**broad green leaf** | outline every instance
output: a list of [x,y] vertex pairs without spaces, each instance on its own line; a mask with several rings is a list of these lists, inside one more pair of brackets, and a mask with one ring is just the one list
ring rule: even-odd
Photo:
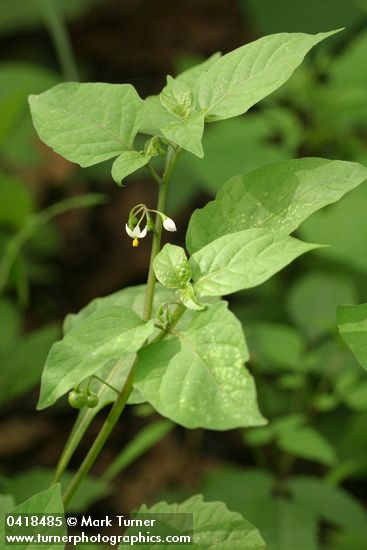
[[174,423],[164,419],[146,426],[126,445],[118,456],[114,460],[103,474],[102,479],[105,480],[111,480],[119,474],[138,458],[150,449],[163,438],[168,433],[174,428]]
[[0,373],[0,406],[9,401],[24,394],[37,386],[41,377],[42,370],[51,346],[58,339],[60,331],[58,326],[49,325],[15,340],[0,349],[1,368]]
[[105,363],[118,360],[137,351],[154,330],[153,320],[145,324],[138,315],[130,309],[114,306],[98,310],[74,328],[70,330],[64,338],[52,347],[46,362],[42,377],[40,398],[38,405],[39,411],[53,404],[56,400],[78,384],[101,369]]
[[189,309],[196,310],[201,310],[205,309],[206,305],[201,302],[197,297],[194,288],[192,284],[188,284],[186,287],[179,290],[179,298],[183,305]]
[[182,119],[177,117],[168,124],[162,128],[162,130],[164,137],[200,158],[204,156],[203,148],[201,143],[204,130],[204,118],[201,113],[194,111],[186,118]]
[[254,227],[262,227],[272,231],[287,234],[291,233],[309,216],[317,210],[340,199],[344,194],[361,184],[367,177],[367,168],[355,163],[314,158],[305,158],[286,161],[261,168],[244,176],[236,176],[227,181],[222,187],[214,200],[201,209],[195,211],[191,218],[187,235],[187,248],[193,253],[215,239],[223,235]]
[[265,281],[302,254],[317,247],[318,245],[302,242],[289,236],[272,233],[263,229],[256,228],[237,232],[216,239],[194,254],[190,259],[190,263],[195,284],[194,288],[199,295],[206,296],[215,296],[224,295],[256,286]]
[[307,240],[317,239],[317,242],[324,243],[330,245],[321,252],[321,249],[318,253],[323,256],[346,263],[352,267],[367,272],[367,256],[366,252],[367,232],[367,220],[365,207],[367,199],[367,182],[364,182],[359,188],[354,190],[336,204],[331,206],[323,211],[317,212],[299,228],[301,237]]
[[86,167],[120,155],[123,151],[130,150],[139,128],[142,110],[144,105],[133,86],[125,84],[89,83],[62,83],[37,96],[33,95],[29,98],[34,125],[41,139],[58,153],[71,161]]
[[[66,317],[64,324],[64,334],[77,326],[95,312],[113,306],[133,309],[140,317],[143,313],[146,285],[138,285],[133,287],[129,287],[102,298],[95,299],[78,313]],[[100,410],[116,400],[116,392],[106,385],[92,378],[90,385],[90,389],[98,395],[99,403],[95,408],[91,409],[84,408],[80,412],[77,420],[78,432],[78,441],[80,441],[91,422]],[[96,372],[99,377],[107,382],[114,388],[121,390],[133,363],[135,358],[135,354],[131,354],[123,359],[116,361],[107,362],[101,369]],[[172,290],[166,289],[158,283],[155,289],[153,304],[154,311],[159,307],[161,303],[175,301],[175,297]],[[129,404],[137,402],[144,402],[143,398],[137,400],[137,390],[133,390],[128,402]]]
[[[161,514],[166,514],[167,525],[171,524],[176,534],[178,530],[183,535],[190,532],[181,531],[177,519],[175,523],[175,514],[182,514],[186,513],[193,514],[193,547],[199,549],[214,548],[220,550],[226,550],[240,548],[247,550],[263,550],[265,545],[258,531],[239,514],[228,510],[223,502],[204,502],[201,495],[196,495],[180,504],[169,504],[165,502],[158,503],[148,508],[144,504],[139,508],[138,513]],[[150,544],[145,547],[159,550],[169,548],[163,544]],[[131,535],[137,530],[130,527],[125,534]],[[184,548],[188,545],[177,545],[178,548]],[[120,545],[119,550],[123,550],[124,546]]]
[[261,425],[266,423],[258,410],[253,379],[242,363],[248,359],[248,352],[240,324],[232,313],[228,311],[226,302],[219,302],[209,306],[203,312],[194,312],[187,327],[165,340],[150,344],[139,352],[139,361],[134,385],[148,402],[161,414],[188,428],[202,427],[207,429],[222,430],[248,426]]
[[[66,316],[63,327],[64,333],[68,332],[94,313],[100,310],[111,307],[117,307],[130,308],[141,317],[143,314],[146,289],[146,285],[135,285],[137,286],[128,287],[101,298],[97,298],[93,300],[76,314],[70,314]],[[165,288],[158,283],[155,288],[153,306],[154,311],[164,302],[175,302],[175,295],[173,291]]]
[[356,301],[356,291],[350,279],[328,273],[315,271],[309,273],[298,279],[288,292],[287,303],[287,308],[291,318],[311,339],[315,339],[328,332],[334,332],[336,325],[336,311],[337,307],[340,303],[347,304],[354,304]]
[[178,75],[175,80],[187,85],[193,90],[201,74],[206,72],[221,56],[221,52],[216,52],[204,61],[193,66],[187,69]]
[[[56,514],[63,517],[64,512],[59,483],[37,494],[15,507],[9,512],[16,514]],[[42,532],[43,535],[66,536],[66,525],[59,527],[41,527],[39,526],[27,529],[27,534],[36,534]],[[36,550],[40,548],[39,544],[31,544],[24,543],[12,546],[17,550]],[[55,550],[60,549],[60,545],[49,542],[41,546],[46,550]],[[4,522],[4,515],[0,521],[0,540],[4,540],[5,527]],[[20,527],[13,527],[13,534],[22,534]]]
[[354,306],[339,306],[337,310],[337,318],[339,327],[339,331],[344,341],[349,347],[361,365],[367,370],[367,303]]
[[158,280],[164,287],[171,288],[183,288],[187,286],[191,279],[191,269],[185,253],[184,249],[176,245],[166,244],[156,257],[155,257],[153,265],[155,274]]
[[320,478],[308,476],[299,476],[290,479],[287,484],[290,492],[297,501],[304,504],[309,510],[313,512],[324,521],[349,530],[367,533],[367,515],[362,505],[345,490],[343,488],[335,487],[325,482]]
[[121,184],[122,180],[135,171],[144,166],[151,160],[151,156],[137,151],[123,151],[120,155],[114,162],[112,168],[112,177],[116,183]]
[[170,76],[167,76],[167,84],[163,89],[159,96],[162,104],[165,108],[173,114],[183,118],[188,117],[193,108],[193,101],[192,92],[189,86],[181,80],[174,79]]
[[248,109],[282,85],[302,62],[305,56],[312,47],[338,31],[309,35],[302,33],[283,33],[264,37],[243,46],[219,58],[199,79],[196,92],[198,102],[206,117],[210,121],[229,118],[245,113]]
[[[18,473],[7,479],[6,482],[7,489],[14,498],[16,503],[20,503],[29,498],[33,495],[49,487],[52,483],[54,472],[52,469],[44,468],[32,468],[32,469]],[[101,479],[89,476],[84,479],[78,491],[72,498],[68,506],[68,512],[73,513],[80,513],[86,510],[97,501],[107,496],[112,491],[107,482]],[[61,481],[61,487],[64,491],[69,484],[76,473],[71,471],[66,471],[63,475]]]
[[294,455],[304,459],[318,462],[327,466],[332,466],[336,461],[336,454],[334,449],[326,438],[313,428],[309,427],[303,427],[298,429],[292,429],[284,431],[277,439],[278,444],[280,448]]
[[168,111],[161,103],[158,96],[151,96],[145,99],[144,106],[144,118],[138,131],[151,135],[158,135],[163,137],[199,157],[203,157],[203,151],[201,142],[204,129],[204,119],[203,115],[195,110],[191,112],[187,118],[183,118]]

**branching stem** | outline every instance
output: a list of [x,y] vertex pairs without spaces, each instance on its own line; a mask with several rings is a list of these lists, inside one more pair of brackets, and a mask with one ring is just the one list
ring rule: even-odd
[[[65,507],[67,505],[79,486],[90,470],[101,451],[110,434],[118,421],[124,409],[132,390],[137,360],[135,359],[127,377],[123,387],[109,413],[101,429],[88,453],[64,494],[63,498]],[[156,218],[152,244],[149,269],[143,315],[143,320],[147,321],[151,318],[153,306],[155,283],[155,276],[153,268],[153,262],[160,249],[162,226],[162,219],[158,214]],[[179,150],[169,147],[167,153],[165,171],[159,187],[157,210],[164,211],[166,202],[167,187],[176,163]],[[185,308],[178,305],[181,316]],[[162,331],[162,339],[167,333],[167,331]],[[178,317],[174,316],[175,325],[178,321]]]

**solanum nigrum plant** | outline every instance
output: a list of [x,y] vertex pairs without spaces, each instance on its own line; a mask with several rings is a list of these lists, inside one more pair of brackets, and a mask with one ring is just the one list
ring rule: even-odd
[[[193,213],[186,233],[186,249],[170,244],[160,247],[162,231],[176,231],[176,225],[166,207],[166,196],[173,172],[182,154],[203,157],[202,138],[206,124],[242,115],[286,81],[312,47],[332,35],[334,31],[315,35],[283,33],[262,38],[224,55],[216,54],[203,63],[173,78],[169,76],[162,93],[142,100],[131,84],[64,83],[29,99],[34,124],[41,139],[65,158],[86,167],[114,158],[111,176],[119,186],[129,174],[143,167],[148,170],[158,191],[157,204],[133,204],[127,220],[121,220],[122,238],[131,238],[135,248],[143,238],[151,240],[151,253],[146,285],[128,288],[92,302],[77,314],[67,316],[64,326],[64,338],[52,347],[43,372],[38,409],[43,410],[68,393],[70,404],[81,411],[58,464],[54,482],[59,481],[84,433],[99,410],[111,404],[110,411],[95,441],[65,493],[63,501],[67,505],[94,463],[127,404],[148,403],[162,415],[187,428],[222,430],[260,426],[267,422],[258,409],[254,380],[245,365],[249,355],[242,327],[222,297],[259,285],[304,253],[319,247],[290,236],[307,217],[317,210],[337,200],[366,179],[367,170],[359,164],[318,158],[302,158],[263,167],[245,176],[235,175],[222,186],[215,200]],[[197,496],[175,509],[194,512],[194,526],[208,529],[207,538],[200,543],[221,542],[214,530],[226,524],[227,542],[233,549],[253,528],[243,520],[233,526],[238,519],[217,504],[216,513],[204,515],[206,505]],[[263,548],[261,537],[253,529],[251,548]],[[141,150],[135,147],[137,135],[147,136]],[[172,508],[165,503],[150,510],[168,511]],[[128,261],[135,261],[133,247]]]

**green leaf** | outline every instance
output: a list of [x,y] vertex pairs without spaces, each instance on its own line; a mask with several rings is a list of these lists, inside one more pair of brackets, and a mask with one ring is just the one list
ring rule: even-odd
[[326,466],[332,466],[336,461],[336,454],[334,449],[331,445],[328,440],[313,428],[309,427],[301,427],[303,428],[285,430],[278,438],[277,441],[280,448],[294,455],[307,460],[312,460],[320,463]]
[[152,135],[159,135],[169,140],[197,156],[202,157],[203,153],[201,142],[204,129],[204,119],[203,115],[195,110],[191,112],[187,118],[183,118],[173,114],[166,109],[161,103],[158,96],[150,96],[144,100],[144,119],[139,129],[140,132]]
[[140,124],[140,117],[144,105],[133,86],[126,84],[87,83],[62,83],[37,96],[33,95],[29,98],[34,125],[41,139],[58,153],[67,159],[84,167],[90,166],[117,156],[124,151],[131,149]]
[[[143,314],[146,289],[146,285],[135,285],[137,286],[128,287],[101,298],[97,298],[93,300],[76,314],[70,314],[66,316],[63,327],[64,333],[68,332],[97,311],[111,307],[131,308],[137,315],[142,316]],[[170,302],[175,301],[175,295],[173,291],[165,288],[158,283],[155,288],[153,306],[154,312],[164,302]]]
[[155,258],[153,264],[155,274],[159,282],[164,286],[168,288],[183,288],[187,286],[191,279],[191,269],[185,253],[184,249],[178,246],[166,244]]
[[196,92],[199,105],[204,112],[207,119],[211,121],[229,118],[245,113],[248,109],[278,88],[288,79],[312,47],[338,31],[309,35],[302,33],[283,33],[264,37],[243,46],[219,58],[199,79]]
[[167,76],[167,84],[163,89],[159,96],[162,104],[165,108],[173,114],[185,118],[189,116],[193,108],[193,100],[191,88],[181,80],[174,79],[170,76]]
[[337,316],[339,331],[344,341],[349,347],[361,365],[367,370],[367,303],[354,306],[339,306],[337,310]]
[[187,85],[193,90],[201,74],[206,72],[221,56],[221,52],[217,52],[213,54],[208,58],[204,61],[193,66],[176,76],[175,80]]
[[183,119],[177,117],[168,124],[162,128],[163,135],[169,140],[200,158],[204,157],[204,154],[201,142],[204,130],[204,118],[202,114],[195,111],[193,111],[187,118]]
[[[64,333],[68,333],[72,329],[76,327],[95,312],[113,306],[121,308],[132,308],[140,317],[143,313],[146,289],[146,285],[138,285],[133,287],[129,287],[102,298],[95,299],[78,313],[66,317],[64,324]],[[109,404],[115,402],[117,394],[111,388],[95,379],[91,379],[90,389],[98,395],[99,401],[98,405],[92,409],[85,408],[80,411],[77,421],[78,429],[77,431],[80,441],[91,422],[98,412]],[[132,354],[121,360],[108,362],[95,373],[114,388],[121,390],[130,370],[136,355]],[[175,296],[173,291],[163,287],[158,283],[155,289],[153,304],[154,311],[164,302],[171,302],[175,300]],[[132,391],[128,403],[136,402],[137,389]],[[143,398],[137,402],[145,402]]]
[[275,234],[263,229],[249,229],[220,237],[197,252],[190,258],[195,290],[201,296],[216,296],[228,294],[241,290],[257,286],[268,279],[300,255],[317,247],[319,245],[304,243],[286,235]]
[[[258,531],[239,514],[228,510],[223,502],[204,502],[201,495],[196,495],[180,504],[169,504],[165,502],[158,503],[148,508],[144,505],[139,508],[138,513],[167,514],[167,525],[172,524],[171,529],[179,530],[178,522],[174,520],[176,514],[182,514],[186,513],[193,514],[193,540],[195,548],[214,548],[220,550],[243,548],[247,550],[263,550],[265,545]],[[169,547],[163,544],[148,545],[145,547],[160,550]],[[130,527],[125,534],[132,535],[136,529]],[[185,548],[185,545],[177,545],[178,548]],[[182,530],[179,534],[186,534]],[[118,548],[123,549],[123,544]]]
[[310,272],[303,277],[299,278],[289,291],[287,299],[287,308],[291,318],[307,335],[310,339],[315,339],[326,333],[334,331],[336,326],[336,311],[338,304],[343,303],[355,304],[356,300],[356,291],[350,279],[328,273],[316,272]]
[[217,430],[224,430],[244,426],[263,425],[265,422],[258,410],[253,379],[242,363],[249,358],[240,323],[227,308],[227,303],[222,301],[207,307],[206,311],[193,313],[188,326],[166,340],[150,344],[139,352],[139,361],[134,385],[148,402],[161,414],[188,428],[200,427]]
[[179,298],[183,305],[189,309],[196,310],[201,310],[205,309],[206,305],[201,302],[197,297],[194,288],[192,284],[188,284],[186,287],[179,290]]
[[214,200],[201,209],[195,211],[191,218],[187,235],[187,248],[192,253],[220,236],[249,228],[260,227],[284,234],[291,233],[309,216],[317,210],[340,199],[344,194],[361,184],[367,177],[367,168],[355,163],[314,158],[306,158],[286,161],[258,169],[245,176],[236,176],[227,181],[222,187]]
[[121,184],[122,180],[135,171],[144,166],[151,160],[151,156],[137,151],[123,151],[120,155],[114,162],[112,168],[112,177],[116,183]]
[[56,343],[51,349],[42,376],[41,391],[38,408],[40,410],[52,405],[56,400],[85,379],[94,374],[107,362],[116,361],[137,351],[154,330],[153,320],[145,324],[137,314],[129,309],[114,306],[98,310],[74,328],[69,331],[62,341]]
[[[56,514],[64,517],[64,510],[61,495],[60,484],[56,484],[48,489],[33,496],[21,504],[12,509],[10,513],[19,514]],[[66,525],[60,527],[42,527],[38,526],[33,528],[32,531],[28,530],[27,534],[36,534],[42,532],[43,535],[66,536]],[[36,550],[40,548],[39,544],[29,544],[25,543],[14,546],[17,550]],[[47,543],[42,546],[46,550],[55,550],[60,549],[60,545],[51,543]],[[3,540],[5,531],[4,516],[0,521],[0,539]],[[22,532],[18,527],[14,528],[13,534],[19,534]]]

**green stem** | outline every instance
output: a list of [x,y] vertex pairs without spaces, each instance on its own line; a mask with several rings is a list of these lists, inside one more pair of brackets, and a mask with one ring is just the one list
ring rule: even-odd
[[[124,409],[132,390],[137,360],[135,359],[123,387],[121,392],[117,398],[92,446],[63,496],[64,504],[66,506],[90,470],[101,451],[110,434],[118,421]],[[155,283],[155,276],[153,268],[153,262],[155,257],[159,251],[160,247],[162,228],[162,221],[160,216],[157,216],[153,238],[144,307],[143,318],[146,322],[150,319],[152,312]],[[166,168],[159,189],[157,210],[164,211],[165,207],[167,188],[168,183],[173,171],[177,160],[178,150],[175,150],[170,147],[167,152]]]
[[40,10],[54,45],[64,77],[65,81],[79,81],[77,68],[73,52],[70,41],[62,15],[57,4],[57,0],[38,0]]
[[[156,282],[153,266],[154,260],[160,249],[162,229],[162,218],[158,214],[156,217],[151,253],[147,284],[143,315],[143,320],[147,321],[151,318],[155,285],[155,280]],[[159,185],[159,192],[157,206],[156,210],[163,213],[165,210],[167,191],[168,183],[170,179],[176,163],[179,151],[169,147],[167,152],[166,167],[161,183]]]

